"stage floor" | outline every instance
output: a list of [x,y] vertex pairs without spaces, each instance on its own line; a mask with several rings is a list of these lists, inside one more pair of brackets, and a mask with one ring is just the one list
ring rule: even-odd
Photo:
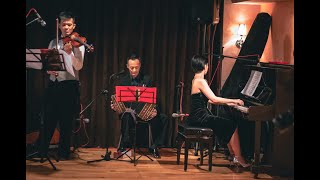
[[[86,163],[90,161],[101,159],[106,153],[106,148],[79,148],[75,150],[72,160],[56,162],[52,157],[51,159],[57,170],[53,170],[53,168],[48,161],[42,163],[29,160],[26,160],[26,179],[32,180],[43,179],[49,180],[64,179],[117,179],[226,179],[224,180],[233,179],[241,179],[245,180],[254,179],[253,175],[250,171],[242,169],[238,170],[233,166],[230,166],[229,160],[226,160],[223,154],[214,152],[213,157],[213,163],[212,172],[208,172],[208,160],[206,156],[204,159],[204,165],[200,166],[197,166],[199,156],[194,156],[194,151],[190,149],[189,153],[188,168],[186,173],[184,170],[183,162],[184,158],[184,151],[182,150],[180,161],[180,165],[176,165],[176,150],[173,148],[164,148],[160,149],[161,155],[161,159],[156,159],[149,155],[154,161],[149,160],[146,156],[142,156],[137,162],[136,166],[131,162],[129,158],[125,156],[117,160],[112,159],[109,162],[104,160],[97,162]],[[289,180],[294,178],[288,178],[272,177],[266,174],[259,174],[259,179],[276,179]],[[111,153],[111,158],[116,154],[116,148],[108,148]],[[139,153],[135,155],[139,158]]]

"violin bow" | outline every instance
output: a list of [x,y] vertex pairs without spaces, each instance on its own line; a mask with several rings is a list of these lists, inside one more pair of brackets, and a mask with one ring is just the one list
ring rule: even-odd
[[58,30],[59,26],[58,28],[59,24],[59,21],[57,17],[56,20],[56,48],[58,51]]

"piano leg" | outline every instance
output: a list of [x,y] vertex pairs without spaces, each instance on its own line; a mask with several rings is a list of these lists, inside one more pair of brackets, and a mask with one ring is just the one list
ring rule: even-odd
[[251,170],[254,174],[254,178],[257,178],[258,176],[259,171],[260,157],[260,146],[261,130],[261,121],[255,121],[255,140],[254,157],[254,163]]
[[251,172],[254,174],[254,178],[258,178],[258,174],[261,173],[268,173],[266,174],[272,173],[272,165],[270,164],[266,164],[262,165],[260,161],[261,147],[261,137],[262,121],[258,120],[256,120],[255,123],[255,138],[254,155],[254,162],[251,168]]

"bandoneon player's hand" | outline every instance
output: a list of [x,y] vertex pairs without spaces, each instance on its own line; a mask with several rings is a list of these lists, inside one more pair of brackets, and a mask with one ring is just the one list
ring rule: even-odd
[[151,113],[149,118],[147,119],[150,119],[154,118],[157,114],[157,110],[155,109],[153,109],[152,113]]
[[56,71],[47,71],[47,74],[54,75],[54,76],[58,76],[58,72]]
[[113,111],[117,111],[115,106],[112,102],[111,100],[110,107]]

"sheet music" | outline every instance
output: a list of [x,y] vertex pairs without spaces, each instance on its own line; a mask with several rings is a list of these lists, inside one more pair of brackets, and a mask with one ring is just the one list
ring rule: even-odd
[[[41,55],[41,49],[26,49],[26,67],[29,68],[37,69],[41,70],[42,68],[42,63],[40,63],[41,59],[40,53]],[[59,50],[59,54],[63,56],[64,61],[64,65],[66,69],[66,71],[70,73],[71,75],[75,77],[74,71],[73,68],[71,58],[65,51],[61,50]],[[62,63],[62,59],[61,57],[61,61]]]
[[255,92],[258,85],[260,81],[262,76],[262,72],[254,70],[252,70],[248,81],[247,82],[244,88],[241,92],[243,94],[249,96],[253,96],[254,92]]

